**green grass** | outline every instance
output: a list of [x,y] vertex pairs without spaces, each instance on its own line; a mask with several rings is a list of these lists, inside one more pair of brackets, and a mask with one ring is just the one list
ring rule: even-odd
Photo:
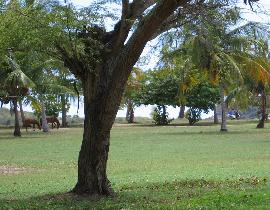
[[267,123],[265,129],[255,129],[256,124],[252,122],[231,121],[228,133],[218,133],[219,127],[202,121],[198,126],[191,127],[185,126],[169,126],[163,127],[141,126],[115,126],[112,131],[108,168],[108,175],[117,194],[116,198],[99,199],[77,197],[66,193],[76,184],[76,165],[82,137],[82,128],[53,130],[50,134],[35,132],[23,133],[23,137],[19,139],[13,139],[11,130],[5,129],[0,131],[0,166],[9,166],[26,169],[23,173],[13,174],[0,174],[0,209],[117,209],[223,209],[270,209],[270,130]]

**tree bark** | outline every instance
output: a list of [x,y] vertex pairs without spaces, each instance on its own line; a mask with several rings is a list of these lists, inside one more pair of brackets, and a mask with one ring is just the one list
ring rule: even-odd
[[167,120],[166,111],[166,106],[164,105],[160,106],[162,107],[162,124],[165,125],[167,124]]
[[127,105],[126,118],[127,123],[129,121],[130,109],[128,105]]
[[24,124],[25,120],[25,117],[22,103],[22,101],[20,98],[19,103],[20,111],[23,128],[25,126],[25,122]]
[[183,105],[181,105],[180,108],[179,114],[178,118],[181,119],[185,118],[184,117],[185,110],[185,106]]
[[[115,97],[110,97],[108,93],[108,80],[100,79],[93,81],[92,77],[89,72],[87,77],[87,81],[83,82],[84,98],[84,110],[85,114],[84,127],[83,141],[82,143],[78,161],[78,180],[76,185],[72,191],[73,193],[80,194],[99,195],[108,196],[115,195],[112,189],[106,173],[110,141],[110,132],[121,100],[121,96],[118,96],[120,90],[114,90]],[[97,92],[92,92],[95,85],[100,87],[94,90]],[[99,84],[95,84],[97,80]],[[124,91],[124,87],[122,91]]]
[[21,137],[21,134],[19,122],[19,112],[18,114],[17,100],[19,99],[15,98],[13,100],[14,111],[15,117],[15,121],[14,136],[17,137]]
[[133,100],[128,100],[127,102],[127,106],[126,119],[128,123],[134,123],[134,105],[132,101]]
[[267,121],[268,123],[269,119],[269,113],[266,112],[265,121]]
[[129,119],[128,123],[134,123],[134,108],[132,107],[130,112]]
[[226,131],[224,132],[228,131],[227,126],[227,106],[225,100],[224,101],[225,95],[225,85],[223,79],[220,83],[220,88],[221,104],[222,113],[221,120],[221,127],[220,131]]
[[42,119],[42,128],[43,132],[49,132],[49,127],[47,122],[46,115],[45,111],[46,111],[45,105],[43,99],[41,99],[41,105]]
[[214,124],[218,124],[219,122],[217,112],[217,108],[215,104],[214,111]]
[[67,127],[67,110],[66,106],[67,104],[66,97],[63,93],[63,95],[61,95],[61,99],[62,111],[61,109],[62,113],[62,127],[65,128]]
[[266,108],[267,104],[267,98],[265,92],[266,91],[262,91],[261,96],[261,118],[257,126],[257,128],[264,128],[265,121],[267,118]]

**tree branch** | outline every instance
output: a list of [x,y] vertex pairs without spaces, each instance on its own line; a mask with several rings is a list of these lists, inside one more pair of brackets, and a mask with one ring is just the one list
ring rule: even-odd
[[[170,16],[178,7],[186,5],[189,1],[190,0],[164,0],[157,3],[157,4],[147,16],[142,20],[140,22],[136,30],[131,37],[126,45],[126,50],[128,51],[136,57],[140,55],[145,45],[158,30],[161,26],[165,19],[166,21]],[[131,58],[134,56],[130,56]]]
[[221,7],[225,5],[218,3],[205,3],[205,0],[198,0],[196,3],[192,4],[188,4],[183,8],[182,8],[175,12],[164,21],[156,32],[151,38],[151,40],[155,39],[155,38],[163,33],[172,29],[174,29],[182,27],[182,26],[197,20],[199,16],[205,16],[208,18],[216,18],[210,13],[208,12],[212,10],[212,9],[216,9]]
[[180,6],[186,5],[190,0],[160,0],[156,5],[139,23],[137,28],[134,32],[129,40],[118,56],[113,60],[111,65],[119,66],[119,63],[124,64],[119,68],[114,68],[114,73],[113,71],[114,78],[118,78],[122,81],[116,81],[119,79],[116,79],[114,84],[117,85],[122,83],[126,81],[125,79],[129,74],[134,64],[135,64],[144,48],[146,44],[151,38],[159,28],[164,21]]
[[55,46],[61,57],[63,61],[65,66],[69,69],[71,73],[75,75],[77,78],[82,79],[84,74],[83,69],[84,69],[81,63],[77,58],[76,56],[70,54],[65,48],[66,47],[61,46],[60,44],[56,44]]
[[128,0],[122,0],[122,14],[121,19],[115,26],[113,33],[114,38],[112,38],[113,42],[112,40],[110,44],[112,47],[112,51],[111,53],[113,54],[123,46],[134,23],[136,19],[140,17],[144,12],[146,9],[153,5],[158,1],[156,0],[135,0],[131,3],[130,4]]
[[131,2],[130,8],[131,6],[130,17],[133,18],[137,18],[142,15],[145,11],[147,9],[156,3],[157,3],[157,0],[134,0],[132,4]]
[[113,44],[113,48],[112,53],[115,53],[116,50],[120,48],[119,47],[123,45],[125,40],[128,35],[130,29],[132,25],[130,24],[128,24],[128,20],[129,16],[130,5],[128,0],[122,0],[122,14],[120,22],[116,24],[115,29],[116,36],[115,40]]

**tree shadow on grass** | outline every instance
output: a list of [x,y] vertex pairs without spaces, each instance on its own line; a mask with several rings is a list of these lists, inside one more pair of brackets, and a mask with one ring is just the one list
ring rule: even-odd
[[[191,126],[188,122],[173,122],[170,124],[166,125],[162,125],[160,126],[172,127],[176,126],[183,127],[191,127],[189,128],[196,127],[209,127],[220,126],[220,124],[215,124],[214,122],[210,121],[200,121]],[[232,120],[227,122],[228,125],[239,125],[239,124],[243,125],[254,124],[254,127],[256,127],[256,125],[258,122],[258,120]],[[145,127],[160,127],[152,123],[146,122],[148,123],[139,123],[129,124],[125,123],[120,125],[124,127],[126,126]],[[269,122],[264,122],[267,123]]]
[[170,135],[174,136],[183,135],[213,135],[217,136],[230,135],[255,135],[253,134],[257,135],[258,133],[263,134],[270,134],[270,130],[266,129],[262,130],[253,129],[255,130],[234,130],[226,132],[220,132],[219,130],[205,131],[181,131],[183,130],[176,131],[160,132],[159,135]]
[[[205,122],[193,125],[194,126],[190,126],[189,123],[182,122],[184,123],[172,123],[167,125],[163,125],[147,124],[133,124],[134,127],[158,127],[156,128],[161,127],[199,127],[208,126],[206,127],[212,126],[216,126],[218,125],[210,122]],[[126,125],[127,128],[129,124],[124,124],[121,126],[125,127],[125,125]],[[130,125],[129,127],[131,127]]]
[[34,132],[32,133],[28,132],[30,133],[25,133],[23,132],[21,137],[15,137],[13,136],[13,132],[1,132],[0,135],[0,141],[2,140],[6,140],[19,141],[33,139],[40,139],[45,137],[47,137],[39,134],[40,133]]
[[190,180],[176,181],[158,183],[136,184],[137,183],[128,184],[117,189],[117,196],[113,198],[103,198],[95,196],[91,197],[87,196],[79,196],[69,193],[62,193],[15,200],[13,199],[0,199],[0,209],[150,209],[178,208],[182,209],[203,207],[207,209],[218,209],[222,208],[229,209],[234,205],[240,207],[245,207],[248,209],[257,205],[263,205],[268,206],[269,202],[264,195],[266,192],[268,196],[270,186],[267,182],[267,178],[262,178],[252,177],[250,178],[243,178],[233,181],[209,181],[201,179],[197,180]]

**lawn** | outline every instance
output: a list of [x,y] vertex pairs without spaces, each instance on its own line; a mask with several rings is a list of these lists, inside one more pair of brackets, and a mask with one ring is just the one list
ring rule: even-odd
[[178,126],[156,127],[139,125],[135,126],[116,125],[112,130],[110,151],[108,167],[108,175],[117,194],[116,198],[97,198],[79,197],[66,193],[76,184],[76,165],[82,137],[82,128],[75,128],[54,130],[47,135],[39,131],[23,133],[23,138],[13,139],[11,130],[4,129],[0,130],[0,209],[153,209],[270,209],[270,131],[268,123],[265,129],[255,129],[255,122],[244,122],[236,121],[228,126],[230,131],[226,133],[218,133],[219,127],[214,125],[205,125],[191,127],[185,126]]

